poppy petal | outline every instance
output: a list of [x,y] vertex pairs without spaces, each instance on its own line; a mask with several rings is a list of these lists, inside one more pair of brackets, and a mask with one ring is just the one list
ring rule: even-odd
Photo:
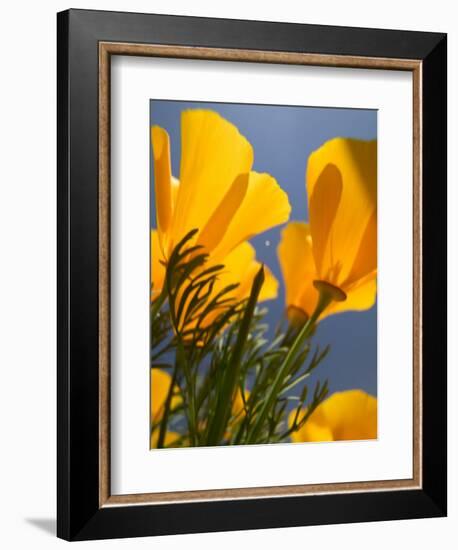
[[318,299],[318,293],[313,286],[313,280],[317,278],[312,250],[312,244],[309,225],[302,222],[291,222],[281,231],[281,240],[277,250],[278,256],[286,291],[286,306],[294,306],[302,310],[309,316],[313,313]]
[[281,188],[273,177],[265,173],[252,172],[249,175],[249,180],[246,194],[240,206],[234,215],[230,224],[225,233],[224,237],[215,252],[215,256],[222,257],[232,250],[242,242],[271,228],[287,221],[291,210],[287,194]]
[[[176,443],[181,437],[179,433],[174,432],[170,431],[166,431],[164,441],[164,447],[173,447],[174,443]],[[158,427],[152,433],[150,439],[150,449],[157,448],[157,445],[160,431]]]
[[[292,434],[293,441],[321,441],[377,439],[377,398],[358,389],[334,393],[317,407],[301,429]],[[290,416],[290,424],[292,420],[293,412]]]
[[156,207],[157,225],[162,246],[165,247],[164,238],[170,226],[172,218],[172,182],[170,152],[170,142],[168,133],[162,128],[158,126],[153,126],[151,130],[151,137],[153,152],[155,193]]
[[172,379],[170,375],[166,372],[157,368],[153,368],[151,371],[150,381],[151,389],[151,418],[158,422],[162,414],[162,409],[167,397]]
[[225,235],[226,230],[242,202],[246,194],[248,186],[248,174],[241,174],[235,180],[220,203],[214,211],[205,226],[200,233],[197,244],[204,246],[207,252],[209,252],[216,248]]
[[[342,138],[336,138],[327,142],[319,149],[310,155],[307,170],[307,189],[310,206],[311,232],[314,245],[318,247],[315,256],[320,277],[338,286],[347,279],[353,267],[369,222],[376,211],[377,177],[377,142]],[[372,232],[368,244],[372,247],[376,247],[376,240]],[[339,186],[338,181],[340,177],[341,183],[340,197],[336,208]],[[326,230],[322,232],[319,220],[324,220]]]
[[250,171],[253,161],[253,151],[251,145],[235,126],[215,112],[208,110],[187,110],[182,113],[181,124],[181,150],[180,183],[173,220],[173,243],[175,244],[193,229],[202,229],[206,224],[238,175]]
[[[218,285],[215,285],[214,293],[232,283],[238,282],[239,286],[234,290],[234,295],[238,300],[248,297],[251,291],[251,287],[255,276],[262,265],[255,259],[255,248],[249,243],[244,241],[225,257],[224,262],[225,268],[219,277]],[[278,282],[270,270],[264,265],[264,282],[260,291],[259,300],[261,301],[275,298],[278,293]]]
[[159,240],[159,235],[157,230],[151,230],[150,245],[151,249],[150,253],[151,267],[152,296],[152,298],[156,297],[161,291],[163,287],[165,275],[165,266],[163,265],[164,257],[162,249]]
[[345,301],[341,302],[332,302],[321,317],[323,318],[329,315],[346,311],[363,311],[371,308],[375,304],[377,291],[376,272],[374,272],[359,282],[346,291],[347,297]]
[[375,439],[377,436],[377,399],[361,390],[349,390],[335,393],[322,404],[328,425],[332,428],[335,440],[348,440]]

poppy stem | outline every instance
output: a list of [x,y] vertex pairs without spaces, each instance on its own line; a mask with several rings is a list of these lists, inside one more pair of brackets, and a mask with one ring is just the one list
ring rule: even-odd
[[216,404],[214,416],[209,427],[207,441],[207,445],[217,445],[222,439],[230,417],[234,393],[236,389],[246,342],[250,333],[250,328],[260,291],[265,280],[264,269],[263,264],[254,278],[251,291],[241,322],[240,327],[231,357],[225,368],[221,389],[221,393]]
[[[315,287],[319,292],[319,298],[314,312],[304,325],[296,337],[279,369],[276,377],[260,410],[250,431],[247,436],[246,443],[251,443],[256,442],[262,430],[268,416],[275,404],[276,398],[282,387],[286,376],[288,375],[297,354],[310,334],[315,324],[319,317],[329,305],[333,301],[340,301],[346,298],[345,294],[334,286],[322,281],[315,281]],[[341,294],[337,293],[336,288]]]

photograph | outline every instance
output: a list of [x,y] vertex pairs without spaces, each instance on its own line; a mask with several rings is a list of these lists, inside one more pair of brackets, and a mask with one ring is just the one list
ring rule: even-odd
[[377,110],[334,107],[203,102],[150,99],[150,258],[151,262],[150,337],[150,412],[150,449],[281,443],[313,443],[377,439]]
[[[369,17],[336,2],[333,10],[317,5],[320,16],[298,15],[288,20],[284,5],[278,14],[195,12],[147,11],[64,9],[57,14],[57,57],[50,66],[54,92],[33,96],[37,106],[57,102],[57,147],[50,180],[57,170],[57,225],[36,198],[44,196],[36,160],[50,159],[43,148],[53,140],[34,140],[31,162],[13,162],[11,182],[31,166],[30,191],[8,183],[30,215],[14,217],[26,237],[10,263],[18,281],[29,275],[37,251],[34,216],[56,228],[57,269],[37,286],[58,284],[55,299],[57,372],[56,444],[41,466],[57,472],[56,535],[70,542],[132,538],[173,536],[214,544],[224,532],[244,547],[250,534],[281,531],[278,541],[284,545],[287,532],[304,534],[309,545],[341,543],[343,526],[349,537],[381,548],[408,536],[408,521],[429,518],[428,529],[414,529],[421,547],[438,538],[432,522],[453,540],[448,515],[447,312],[447,135],[447,32],[433,12],[384,7],[385,20],[372,10]],[[32,308],[27,294],[6,287],[22,329],[15,351],[31,348],[33,381],[24,390],[50,403],[37,383],[36,345],[26,346],[23,312],[42,315],[44,307]],[[45,430],[28,431],[31,408],[21,407],[24,424],[14,431],[13,456],[28,456],[25,448],[15,449],[23,432],[42,441]],[[30,119],[30,109],[13,109],[13,136],[23,145],[23,120]],[[21,79],[14,93],[30,96],[30,85]],[[18,64],[17,56],[9,56],[15,65],[37,72],[36,64]],[[54,126],[45,123],[25,126],[40,132]],[[42,520],[29,513],[30,532]],[[31,546],[22,528],[19,544]]]

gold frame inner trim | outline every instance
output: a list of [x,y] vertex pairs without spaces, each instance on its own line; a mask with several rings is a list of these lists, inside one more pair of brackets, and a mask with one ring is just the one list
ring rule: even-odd
[[[421,440],[422,413],[421,398],[422,381],[421,354],[422,322],[421,318],[422,252],[421,236],[422,216],[421,191],[422,172],[421,168],[422,104],[422,61],[416,60],[298,53],[163,45],[99,42],[99,49],[99,390],[99,507],[111,506],[212,501],[258,498],[286,497],[321,494],[420,489],[422,485],[421,459],[422,455]],[[413,477],[409,479],[378,480],[359,482],[299,485],[156,493],[111,495],[110,488],[110,79],[111,55],[139,56],[246,62],[410,71],[413,77],[413,262]]]

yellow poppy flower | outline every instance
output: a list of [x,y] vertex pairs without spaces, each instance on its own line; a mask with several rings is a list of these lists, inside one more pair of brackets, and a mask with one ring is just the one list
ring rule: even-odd
[[[240,282],[242,287],[236,291],[242,293],[245,286],[250,284],[259,265],[254,258],[254,249],[246,242],[252,237],[286,221],[289,217],[290,207],[287,196],[272,176],[251,171],[253,160],[253,151],[251,145],[235,126],[215,112],[208,110],[186,110],[181,115],[181,159],[179,180],[172,176],[170,157],[170,138],[163,128],[154,125],[151,130],[154,165],[157,229],[152,231],[151,242],[153,297],[159,293],[163,286],[165,272],[164,267],[174,247],[193,229],[199,230],[188,245],[201,245],[210,258],[207,266],[219,264],[225,265],[227,281]],[[277,282],[268,270],[260,299],[275,298],[277,291]]]
[[329,314],[350,310],[367,310],[375,303],[377,266],[377,142],[342,138],[334,138],[309,156],[306,178],[310,223],[290,222],[282,232],[278,254],[286,289],[286,307],[299,308],[310,318],[317,304],[319,293],[315,285],[317,281],[323,281],[336,289],[344,300],[333,301],[322,314],[321,319]]
[[[151,424],[158,424],[162,418],[164,410],[164,406],[169,390],[171,384],[172,378],[167,372],[155,368],[151,370],[150,382],[151,390],[150,396],[151,416]],[[170,446],[181,436],[174,432],[166,432],[164,443],[165,446]],[[159,434],[159,425],[151,432],[150,444],[150,448],[158,447],[157,445]],[[180,404],[181,400],[180,396],[172,396],[171,408],[173,408]]]
[[[292,442],[307,442],[349,440],[368,440],[377,438],[377,399],[361,390],[349,390],[335,393],[320,404],[311,415],[302,428],[291,434]],[[295,415],[295,410],[289,415],[291,424]]]

